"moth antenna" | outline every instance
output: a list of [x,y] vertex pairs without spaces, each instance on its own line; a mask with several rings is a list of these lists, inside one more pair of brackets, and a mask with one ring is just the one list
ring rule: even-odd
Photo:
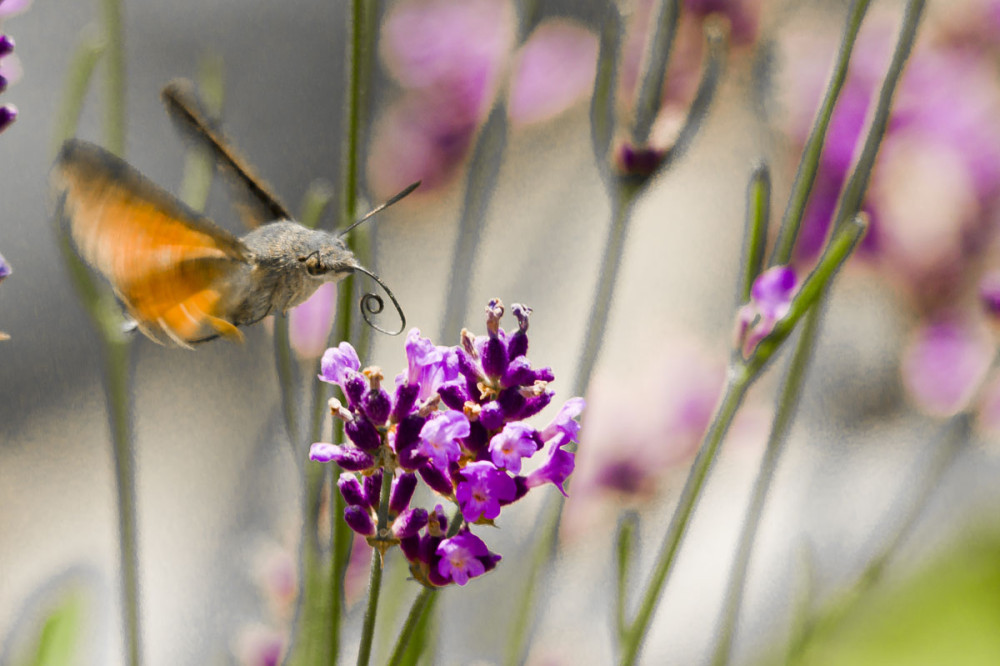
[[399,328],[393,332],[381,327],[372,321],[371,316],[380,314],[384,309],[384,301],[380,295],[370,292],[363,294],[359,302],[359,308],[366,323],[375,330],[391,336],[399,335],[405,329],[406,323],[405,315],[400,305],[392,292],[377,275],[360,266],[355,266],[350,270],[364,274],[372,279],[385,291],[395,308],[401,321]]
[[337,237],[344,237],[355,228],[378,213],[401,200],[411,193],[420,185],[422,181],[416,181],[388,200],[370,211],[361,218],[339,233]]

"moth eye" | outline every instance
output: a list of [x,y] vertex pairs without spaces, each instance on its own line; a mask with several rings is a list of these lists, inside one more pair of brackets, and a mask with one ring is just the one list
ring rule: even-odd
[[322,275],[328,272],[328,269],[322,265],[318,254],[314,253],[304,257],[299,257],[298,260],[304,263],[306,270],[309,275],[316,276]]

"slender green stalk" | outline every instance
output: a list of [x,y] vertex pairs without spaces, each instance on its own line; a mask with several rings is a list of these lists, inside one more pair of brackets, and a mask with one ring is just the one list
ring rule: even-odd
[[619,642],[624,638],[626,627],[626,605],[628,581],[636,530],[638,529],[638,514],[630,512],[624,515],[619,522],[615,553],[616,567],[615,604],[615,618],[616,638]]
[[647,143],[655,117],[660,109],[667,69],[676,33],[680,12],[680,0],[662,0],[655,17],[656,25],[643,60],[642,73],[635,105],[635,114],[631,135],[635,144],[641,146]]
[[392,653],[387,663],[390,666],[400,666],[404,657],[407,653],[408,647],[415,650],[416,646],[410,647],[410,641],[417,633],[418,625],[426,621],[430,615],[438,595],[435,589],[425,586],[418,595],[411,608],[403,625]]
[[752,550],[770,485],[785,445],[803,388],[807,370],[812,356],[823,310],[821,303],[812,308],[807,316],[785,378],[768,441],[747,509],[727,587],[721,624],[716,636],[716,644],[712,663],[719,666],[729,663],[730,655]]
[[654,568],[652,578],[642,599],[636,618],[628,627],[623,638],[621,664],[631,664],[635,662],[653,614],[659,602],[662,589],[670,572],[681,542],[709,471],[737,410],[754,378],[743,366],[731,367],[723,395],[681,494],[678,505],[675,510]]
[[848,15],[844,33],[833,72],[815,121],[805,145],[799,167],[782,221],[777,242],[772,254],[770,265],[787,264],[794,248],[810,193],[815,180],[826,135],[835,105],[847,77],[850,59],[858,32],[871,0],[854,0]]
[[95,25],[85,27],[70,63],[66,79],[66,88],[58,113],[55,127],[53,153],[57,152],[65,140],[75,135],[78,121],[86,94],[89,89],[94,70],[105,51],[106,43]]
[[471,161],[457,236],[453,250],[446,307],[439,339],[444,340],[457,340],[468,305],[471,278],[480,240],[483,234],[488,210],[496,184],[505,148],[507,131],[506,106],[498,102],[491,113],[477,140]]
[[[187,149],[182,181],[179,191],[179,198],[190,207],[199,212],[204,211],[211,189],[215,167],[213,155],[207,147],[196,142]],[[220,56],[207,56],[202,58],[199,64],[197,79],[199,97],[204,104],[207,115],[211,118],[217,118],[221,116],[224,97],[224,64]]]
[[737,362],[731,364],[724,393],[691,469],[666,534],[649,583],[642,598],[637,616],[626,632],[622,653],[622,664],[634,664],[656,607],[709,472],[734,415],[747,391],[760,375],[768,362],[802,316],[816,304],[824,289],[828,288],[838,270],[846,260],[862,235],[864,228],[860,222],[843,227],[831,242],[816,268],[803,284],[792,304],[789,314],[775,326],[775,331],[761,342],[753,356],[745,364]]
[[139,599],[139,575],[137,505],[135,486],[136,471],[134,459],[131,417],[131,344],[120,332],[117,336],[103,335],[105,364],[105,380],[115,466],[119,529],[119,550],[122,572],[123,629],[126,651],[127,663],[134,666],[141,663],[141,639]]
[[737,296],[737,306],[749,301],[753,283],[762,270],[767,241],[770,213],[771,180],[769,165],[761,163],[754,170],[748,187],[747,200],[747,214],[744,235],[743,257],[741,261],[742,271],[739,282]]
[[538,522],[540,527],[533,531],[534,539],[531,557],[526,568],[517,610],[513,615],[505,663],[509,666],[525,663],[529,639],[535,615],[535,602],[538,595],[540,573],[552,556],[556,540],[557,531],[564,500],[562,495],[549,498],[541,512],[542,517]]
[[339,226],[343,229],[354,221],[357,215],[359,147],[361,139],[361,99],[363,83],[360,73],[363,65],[363,50],[364,0],[351,0],[348,24],[348,31],[346,63],[346,78],[344,148],[341,158],[340,215]]
[[107,41],[106,64],[106,97],[105,134],[106,148],[117,155],[125,156],[126,119],[125,98],[126,84],[123,16],[122,0],[101,0],[101,5],[105,35]]
[[612,202],[612,218],[599,271],[595,293],[585,329],[585,335],[579,356],[580,362],[573,388],[573,395],[584,395],[590,383],[592,373],[599,355],[611,308],[613,295],[624,253],[624,248],[637,190],[627,185],[622,185],[616,189]]
[[590,109],[591,138],[594,155],[603,176],[608,180],[610,172],[608,156],[615,129],[615,96],[622,38],[622,25],[621,16],[616,3],[609,3],[606,17],[602,24],[596,73]]
[[295,393],[297,384],[294,361],[289,342],[289,321],[287,316],[274,316],[274,330],[273,339],[276,367],[281,397],[283,418],[293,453],[297,461],[301,453],[301,440]]
[[849,220],[861,209],[862,202],[870,181],[871,172],[888,125],[892,102],[899,81],[915,41],[925,4],[925,0],[909,0],[906,6],[899,36],[876,103],[865,142],[851,175],[841,194],[835,219],[834,230]]
[[[374,635],[383,568],[383,555],[381,550],[377,547],[373,549],[371,564],[368,605],[364,617],[357,666],[365,666],[369,663]],[[376,531],[377,539],[387,534],[389,527],[389,502],[393,473],[387,468],[383,473]]]

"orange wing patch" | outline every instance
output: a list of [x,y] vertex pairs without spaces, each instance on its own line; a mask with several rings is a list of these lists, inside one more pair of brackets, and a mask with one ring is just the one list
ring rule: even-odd
[[64,145],[56,164],[53,181],[60,195],[63,215],[68,221],[72,238],[81,256],[107,278],[142,332],[156,341],[189,347],[190,342],[218,334],[239,338],[243,337],[226,316],[234,297],[233,291],[249,268],[248,251],[243,243],[156,186],[123,161],[94,145],[72,140]]

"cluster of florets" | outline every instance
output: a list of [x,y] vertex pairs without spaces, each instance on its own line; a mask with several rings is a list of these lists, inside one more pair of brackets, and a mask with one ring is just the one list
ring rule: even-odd
[[[345,521],[383,552],[397,543],[410,562],[413,575],[423,583],[436,586],[465,582],[494,568],[501,558],[469,530],[472,524],[492,524],[503,507],[520,499],[532,488],[551,482],[565,495],[563,484],[574,468],[574,454],[563,448],[576,440],[580,424],[575,420],[584,407],[582,397],[568,400],[551,423],[540,431],[524,421],[548,406],[554,394],[547,386],[555,379],[550,368],[533,369],[526,356],[529,308],[518,304],[511,306],[519,328],[509,335],[499,325],[505,309],[498,299],[487,305],[487,335],[476,337],[463,329],[460,347],[436,346],[413,328],[406,338],[407,370],[396,377],[394,396],[382,386],[383,373],[373,366],[361,371],[357,352],[346,341],[323,354],[320,378],[341,387],[347,403],[331,400],[332,413],[343,421],[348,444],[317,443],[311,447],[310,459],[321,462],[336,461],[344,471],[337,484],[346,502]],[[457,505],[458,511],[450,520],[439,503],[433,510],[409,507],[419,478],[434,492]],[[522,462],[540,452],[542,463],[526,474]]]

